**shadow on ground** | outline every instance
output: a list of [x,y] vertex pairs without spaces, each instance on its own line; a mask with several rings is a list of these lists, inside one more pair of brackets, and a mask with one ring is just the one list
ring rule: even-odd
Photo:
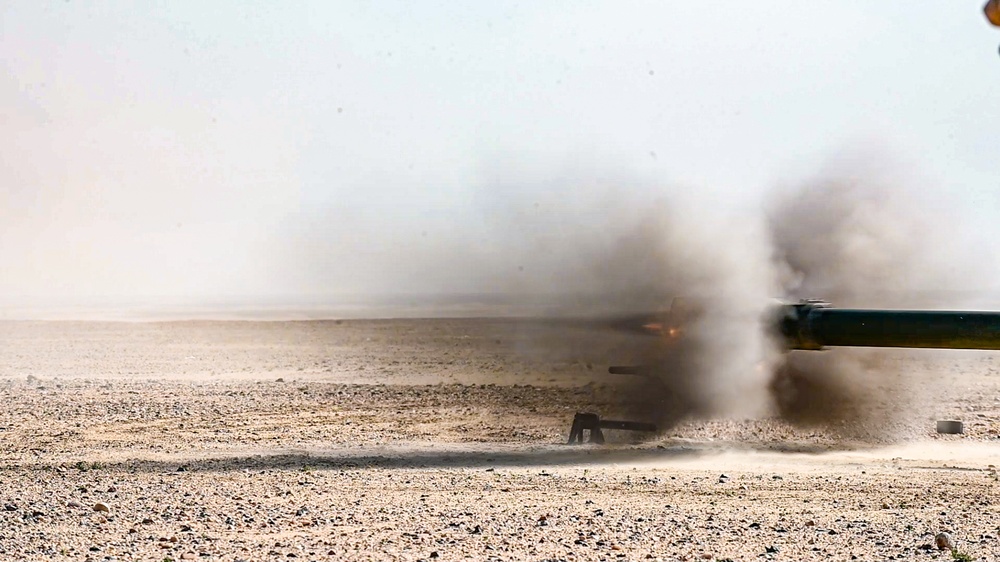
[[8,465],[6,469],[27,468],[40,469],[101,470],[158,473],[181,472],[228,472],[235,471],[335,469],[352,470],[379,469],[427,469],[504,467],[509,468],[527,468],[578,465],[591,466],[602,465],[659,463],[719,454],[729,451],[754,451],[778,453],[819,455],[834,450],[824,446],[788,443],[755,446],[724,444],[685,443],[653,446],[554,445],[530,450],[418,450],[394,448],[368,448],[357,451],[275,451],[229,456],[189,458],[181,457],[169,460],[129,459],[112,462],[89,460],[61,464],[30,463],[19,465]]

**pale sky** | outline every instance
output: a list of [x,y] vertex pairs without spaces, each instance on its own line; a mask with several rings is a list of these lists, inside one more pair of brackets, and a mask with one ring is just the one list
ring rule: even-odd
[[0,110],[5,131],[0,157],[0,289],[8,300],[23,297],[284,297],[498,290],[487,280],[525,260],[516,243],[499,240],[517,226],[516,209],[527,204],[554,205],[568,194],[600,199],[610,189],[628,193],[675,189],[696,190],[705,205],[754,208],[768,187],[814,174],[840,150],[875,145],[911,174],[958,203],[973,224],[1000,224],[1000,54],[1000,29],[990,27],[981,13],[981,1],[858,1],[683,2],[5,2],[0,9]]

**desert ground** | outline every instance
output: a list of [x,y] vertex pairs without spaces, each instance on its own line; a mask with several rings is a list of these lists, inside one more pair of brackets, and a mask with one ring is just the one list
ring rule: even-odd
[[[0,560],[908,560],[1000,560],[1000,462],[1000,380],[998,355],[982,352],[903,352],[869,366],[865,376],[878,378],[890,360],[894,376],[913,377],[910,389],[926,398],[914,415],[884,422],[894,424],[891,438],[859,439],[823,426],[798,426],[778,419],[690,419],[650,439],[612,431],[608,445],[565,445],[575,411],[622,416],[621,378],[604,373],[609,365],[631,360],[625,335],[569,330],[562,326],[513,320],[468,318],[421,320],[267,321],[1,321],[0,338]],[[965,435],[937,435],[934,419],[964,420]],[[945,532],[953,543],[939,550],[935,538]]]

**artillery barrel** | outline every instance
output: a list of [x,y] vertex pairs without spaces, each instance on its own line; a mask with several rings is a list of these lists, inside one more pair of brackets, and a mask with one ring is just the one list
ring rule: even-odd
[[1000,350],[1000,312],[892,310],[841,309],[811,303],[784,305],[779,320],[779,331],[786,339],[790,349],[821,349],[834,346],[920,348]]

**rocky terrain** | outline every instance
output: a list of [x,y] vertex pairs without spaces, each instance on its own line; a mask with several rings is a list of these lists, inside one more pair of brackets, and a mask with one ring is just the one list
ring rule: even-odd
[[[635,350],[624,337],[580,330],[567,339],[565,327],[497,319],[271,322],[0,322],[0,559],[27,560],[926,560],[1000,560],[1000,510],[997,506],[1000,408],[996,357],[989,353],[896,354],[891,369],[921,383],[922,410],[896,422],[893,438],[857,439],[827,426],[794,426],[777,418],[688,420],[652,439],[611,431],[609,445],[565,446],[570,421],[578,410],[627,415],[621,379],[603,374],[609,363],[628,362]],[[963,419],[967,433],[953,437],[934,433],[934,419]],[[885,360],[867,374],[877,378]]]

